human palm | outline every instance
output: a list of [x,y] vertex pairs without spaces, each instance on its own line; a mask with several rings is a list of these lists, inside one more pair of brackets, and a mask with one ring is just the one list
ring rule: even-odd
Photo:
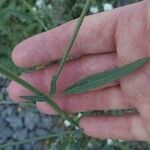
[[[150,17],[148,9],[150,5],[150,1],[142,1],[142,2],[116,9],[112,11],[97,14],[86,17],[71,52],[71,55],[74,59],[69,60],[65,66],[61,75],[58,81],[58,92],[62,92],[68,86],[79,79],[92,74],[124,65],[144,57],[150,57]],[[65,111],[70,113],[98,110],[106,110],[121,109],[136,108],[139,113],[130,114],[122,116],[90,116],[81,118],[80,125],[84,130],[87,135],[99,138],[107,138],[133,140],[150,140],[150,114],[148,110],[150,109],[150,87],[149,83],[150,79],[150,64],[148,63],[142,68],[119,81],[108,85],[106,87],[85,93],[76,95],[71,95],[59,96],[55,98],[56,103]],[[50,62],[45,68],[32,73],[24,74],[21,76],[40,90],[46,93],[48,92],[50,80],[59,65],[58,63],[51,63],[62,58],[67,42],[73,31],[76,20],[74,20],[52,30],[34,36],[24,41],[15,47],[12,56],[14,63],[20,67],[31,67],[41,65]],[[10,97],[17,102],[23,101],[19,96],[26,95],[30,95],[31,93],[16,83],[12,81],[8,89]],[[38,102],[37,107],[41,112],[52,115],[56,113],[49,105],[43,102]]]

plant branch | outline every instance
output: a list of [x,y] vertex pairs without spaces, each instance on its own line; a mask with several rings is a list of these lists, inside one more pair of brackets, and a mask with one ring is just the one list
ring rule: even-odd
[[64,113],[51,98],[40,91],[34,87],[26,81],[14,74],[9,70],[3,66],[1,64],[0,67],[0,73],[1,73],[7,77],[11,80],[13,80],[24,87],[29,90],[36,95],[39,95],[47,97],[47,101],[46,102],[51,105],[54,110],[64,119],[70,121],[74,126],[78,126],[78,125],[75,120],[74,120],[68,116],[65,112]]
[[63,135],[74,134],[78,134],[80,133],[76,131],[78,130],[73,130],[75,131],[67,131],[60,133],[52,134],[45,136],[38,137],[34,137],[29,139],[24,140],[15,142],[13,142],[6,144],[0,145],[0,149],[2,149],[12,146],[17,146],[22,144],[26,144],[34,141],[39,141],[48,139],[58,137]]
[[73,45],[75,41],[80,28],[84,18],[89,7],[90,3],[91,0],[87,0],[85,5],[84,6],[83,10],[78,21],[73,34],[69,41],[67,46],[65,50],[65,53],[62,60],[60,65],[56,73],[53,77],[51,82],[51,86],[50,90],[51,89],[49,93],[49,95],[54,95],[56,91],[56,86],[58,78],[62,70],[67,59]]
[[[52,106],[52,107],[62,118],[67,120],[71,122],[74,126],[79,126],[77,122],[66,114],[67,113],[63,112],[51,98],[51,95],[46,95],[37,89],[27,82],[16,75],[14,74],[6,68],[4,66],[0,65],[0,73],[4,74],[7,77],[11,80],[17,81],[16,82],[24,87],[29,90],[36,95],[38,95],[45,96],[47,99],[47,103]],[[70,40],[69,41],[63,58],[57,72],[56,73],[53,77],[51,83],[51,90],[49,94],[51,93],[52,95],[56,93],[56,83],[61,72],[63,68],[68,56],[71,49],[79,31],[81,25],[88,9],[89,3],[90,5],[90,0],[87,0],[83,10],[78,21],[73,34]],[[40,24],[42,25],[45,30],[47,30],[46,26],[43,23],[38,16],[34,13],[35,17]],[[31,12],[33,12],[29,4],[24,0],[23,1],[24,3],[28,8]]]
[[35,107],[35,104],[31,102],[27,102],[19,103],[15,103],[8,101],[0,101],[0,105],[24,105],[31,106]]
[[43,28],[45,31],[48,31],[48,29],[38,15],[34,12],[29,4],[26,0],[23,0],[24,3],[27,7],[33,14],[35,18]]

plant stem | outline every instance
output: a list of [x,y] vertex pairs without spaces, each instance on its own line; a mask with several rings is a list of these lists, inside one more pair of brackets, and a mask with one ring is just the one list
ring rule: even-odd
[[35,108],[35,104],[28,102],[19,103],[15,103],[7,101],[0,101],[0,105],[23,105],[34,106]]
[[28,139],[16,142],[12,142],[7,144],[1,145],[0,144],[0,149],[2,149],[12,146],[17,146],[22,144],[26,144],[34,141],[39,141],[48,139],[53,138],[64,135],[72,134],[76,134],[80,133],[76,131],[78,130],[73,130],[75,131],[66,131],[61,133],[51,134],[46,136],[36,137],[35,137]]
[[47,97],[47,101],[46,102],[51,105],[54,110],[64,119],[69,121],[75,126],[79,126],[77,122],[71,118],[64,112],[58,107],[60,106],[56,106],[58,105],[49,97],[34,87],[26,81],[14,74],[9,70],[3,66],[1,64],[0,66],[0,73],[1,73],[7,77],[11,80],[13,80],[24,87],[29,90],[33,93],[37,95],[39,95]]
[[67,46],[65,50],[65,53],[62,60],[60,65],[56,73],[53,77],[51,83],[51,89],[50,87],[51,91],[49,93],[50,95],[54,95],[56,91],[56,86],[58,78],[62,70],[67,59],[73,45],[75,41],[80,28],[84,18],[89,7],[90,3],[91,0],[87,0],[85,5],[84,6],[84,7],[81,14],[76,26],[73,34],[69,41]]
[[38,15],[34,12],[29,4],[26,0],[23,0],[24,3],[27,7],[33,14],[35,18],[43,28],[45,31],[48,31],[48,29]]
[[41,92],[26,81],[16,75],[9,70],[5,67],[0,64],[0,73],[4,75],[11,80],[17,81],[16,82],[24,87],[29,90],[33,92],[33,93],[37,95],[41,95],[44,93]]
[[57,77],[55,78],[58,78],[61,72],[66,61],[70,51],[71,51],[71,49],[75,41],[80,28],[82,23],[87,11],[91,0],[87,0],[83,10],[78,21],[73,34],[70,40],[69,41],[68,45],[65,51],[65,53],[62,60],[60,65],[57,71],[55,76]]

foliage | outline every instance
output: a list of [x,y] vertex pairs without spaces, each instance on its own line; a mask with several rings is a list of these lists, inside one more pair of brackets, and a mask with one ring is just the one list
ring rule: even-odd
[[[75,0],[69,1],[71,0],[45,0],[41,8],[36,6],[35,5],[35,1],[29,0],[25,3],[22,3],[22,1],[16,0],[12,1],[8,0],[0,0],[0,15],[1,19],[0,24],[0,64],[4,64],[7,68],[18,74],[23,71],[26,71],[26,69],[17,69],[12,62],[10,57],[13,47],[18,43],[24,39],[35,34],[42,32],[48,29],[51,29],[65,22],[75,18],[79,17],[83,8],[85,1]],[[123,142],[113,141],[113,144],[108,145],[107,141],[102,141],[91,138],[89,138],[79,134],[78,136],[70,135],[65,135],[62,139],[60,135],[59,137],[53,139],[53,144],[50,142],[51,146],[56,142],[58,146],[58,149],[96,149],[96,148],[103,149],[111,150],[116,149],[132,149],[132,142]],[[117,2],[116,0],[104,0],[100,1],[96,0],[92,0],[92,5],[98,7],[101,12],[102,10],[102,3],[109,2],[116,6]],[[146,142],[142,144],[145,146]],[[87,13],[90,14],[90,12]],[[147,144],[146,147],[147,149]]]
[[64,91],[64,93],[69,94],[76,94],[85,92],[90,90],[94,88],[99,88],[104,86],[107,85],[107,84],[120,79],[125,76],[126,76],[132,72],[136,70],[145,64],[145,63],[150,61],[150,58],[145,58],[138,60],[130,64],[110,70],[95,74],[84,78],[75,83],[69,87]]
[[[43,27],[39,22],[37,18],[39,18],[45,26],[49,29],[51,29],[72,19],[79,17],[85,1],[75,0],[70,1],[68,0],[45,0],[42,7],[40,8],[35,5],[35,1],[30,0],[26,0],[29,5],[31,9],[29,9],[29,8],[26,4],[19,0],[12,0],[14,1],[6,0],[1,0],[0,3],[0,19],[1,17],[0,26],[0,62],[17,73],[19,73],[24,70],[20,69],[18,70],[12,62],[11,59],[11,53],[13,49],[17,44],[18,43],[24,39],[33,35],[44,31]],[[112,0],[102,0],[104,1],[93,0],[91,5],[98,6],[101,12],[102,10],[102,3],[105,2],[112,2],[114,5],[116,0],[110,1]]]

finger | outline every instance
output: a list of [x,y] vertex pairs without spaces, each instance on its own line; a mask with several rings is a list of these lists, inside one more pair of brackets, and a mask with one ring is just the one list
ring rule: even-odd
[[[132,84],[131,88],[135,88],[134,93],[132,93],[132,97],[133,95],[137,101],[136,101],[135,105],[138,110],[139,110],[140,114],[143,119],[143,122],[145,122],[145,127],[149,133],[150,136],[150,112],[149,114],[150,106],[150,87],[149,83],[150,79],[150,63],[148,64],[147,64],[137,72],[135,72],[137,73],[132,75],[132,76],[130,76],[126,79],[131,80],[132,78]],[[133,78],[133,75],[134,75],[134,80]],[[131,91],[130,94],[131,96]],[[140,82],[139,80],[140,78]]]
[[[76,24],[77,20],[74,20],[67,23],[49,31],[34,36],[30,38],[25,40],[15,47],[13,51],[12,56],[14,62],[17,66],[24,67],[30,67],[35,66],[62,58],[63,54],[64,54],[64,50],[72,34]],[[115,51],[115,47],[114,36],[117,20],[117,17],[119,13],[120,8],[119,10],[109,12],[105,12],[95,15],[93,15],[86,17],[83,23],[77,38],[76,42],[75,42],[71,52],[71,56],[78,56],[86,54],[93,54],[109,52]]]
[[[134,61],[135,60],[146,57],[150,57],[150,52],[149,47],[150,49],[149,38],[149,34],[147,31],[149,30],[148,23],[149,25],[148,11],[149,13],[148,7],[149,8],[149,1],[142,3],[132,10],[134,12],[132,17],[128,23],[126,22],[128,19],[125,15],[120,18],[119,22],[122,22],[119,24],[118,22],[117,34],[118,32],[117,41],[117,49],[119,57],[118,56],[120,65],[123,65]],[[150,63],[146,63],[142,68],[131,74],[127,77],[121,80],[121,86],[124,92],[129,95],[136,99],[136,101],[133,101],[133,105],[135,105],[138,109],[139,110],[141,115],[145,121],[145,125],[150,134],[150,115],[148,111],[150,107],[149,96],[150,98],[150,87],[149,83],[150,79]],[[125,25],[126,27],[125,29],[124,26],[121,26],[121,23]],[[145,11],[143,14],[143,9],[145,9]],[[125,36],[124,33],[127,35],[129,36]]]
[[103,139],[111,138],[113,139],[132,140],[150,140],[150,136],[148,136],[147,132],[144,127],[143,123],[139,115],[128,115],[124,116],[117,116],[119,117],[113,116],[97,116],[85,117],[81,118],[80,123],[80,127],[84,130],[85,134],[86,134],[93,137]]
[[[119,61],[119,65],[123,65],[145,57],[150,57],[150,48],[149,39],[150,41],[149,35],[150,35],[148,31],[150,30],[149,23],[150,18],[149,15],[149,8],[150,4],[149,1],[142,1],[144,2],[138,4],[137,6],[132,9],[132,14],[125,15],[127,13],[123,13],[118,21],[118,25],[116,33],[117,35],[116,41],[118,56]],[[131,74],[125,78],[121,80],[120,84],[123,91],[130,96],[132,96],[135,101],[132,101],[134,106],[139,110],[140,114],[143,118],[144,124],[147,129],[150,135],[150,112],[149,114],[150,104],[149,100],[150,98],[150,87],[149,83],[150,79],[150,63],[147,63],[140,69]],[[130,16],[130,22],[128,22],[129,18]]]
[[140,114],[143,119],[144,125],[147,130],[149,133],[150,136],[150,112],[149,114],[150,106],[150,87],[149,83],[150,79],[150,64],[147,64],[143,66],[144,67],[135,72],[130,75],[121,81],[121,86],[124,92],[135,99],[134,101],[131,101],[132,105],[133,105],[137,108],[140,113]]
[[[149,8],[148,6],[145,6],[145,2],[146,1],[142,2],[132,5],[132,10],[128,12],[127,10],[123,10],[123,11],[118,20],[118,24],[116,31],[116,48],[118,56],[118,61],[119,59],[118,65],[122,65],[127,64],[134,61],[135,60],[145,57],[150,57],[150,52],[149,47],[150,49],[149,38],[149,32],[148,12],[147,12]],[[143,11],[144,9],[145,11],[145,12]],[[130,19],[130,23],[129,21]]]
[[150,106],[150,96],[148,97],[143,98],[145,99],[140,99],[139,106],[137,106],[137,108],[139,111],[142,119],[144,123],[144,125],[149,135],[150,135],[150,112],[149,114]]
[[[113,87],[112,87],[96,91],[92,91],[90,92],[77,95],[72,95],[62,96],[55,99],[55,101],[60,108],[66,112],[73,113],[78,112],[82,112],[98,110],[106,110],[121,109],[132,108],[132,104],[131,106],[129,102],[129,97],[128,97],[121,91],[120,87],[116,86],[115,86]],[[57,114],[53,108],[51,106],[44,102],[38,102],[37,104],[37,108],[41,111],[40,112],[50,115],[52,115]]]
[[[96,55],[88,56],[78,59],[70,61],[66,64],[59,79],[57,83],[58,92],[60,92],[60,93],[66,88],[81,78],[86,77],[84,76],[90,75],[95,73],[100,72],[105,70],[114,68],[116,65],[116,59],[117,59],[115,54],[105,54],[101,55]],[[54,74],[55,73],[58,66],[58,64],[54,65],[51,65],[42,70],[27,74],[22,75],[22,79],[23,78],[27,81],[33,85],[41,91],[47,93],[50,86],[50,82],[51,78]],[[14,82],[12,82],[9,87],[8,90],[9,94],[12,99],[16,101],[20,101],[21,99],[18,97],[20,96],[30,94],[32,93],[30,92],[23,87]],[[109,85],[112,86],[112,84]]]

